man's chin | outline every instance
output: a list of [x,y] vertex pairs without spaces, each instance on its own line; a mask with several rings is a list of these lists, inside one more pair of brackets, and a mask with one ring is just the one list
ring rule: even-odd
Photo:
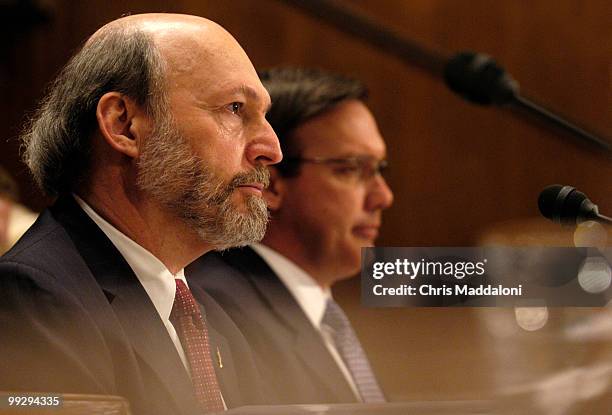
[[232,235],[227,235],[227,237],[219,236],[211,239],[210,233],[200,229],[199,234],[203,242],[211,246],[214,251],[224,251],[230,249],[243,247],[259,241],[263,238],[257,237],[260,235],[240,235],[236,233],[232,233]]
[[350,250],[346,251],[344,256],[345,260],[345,265],[347,276],[352,276],[359,272],[361,268],[361,252],[362,244],[353,244],[350,248]]
[[376,239],[371,237],[357,236],[354,235],[355,246],[358,247],[359,251],[364,247],[374,247],[376,246],[375,241]]
[[252,206],[256,204],[260,204],[265,205],[265,202],[260,192],[248,190],[239,190],[245,188],[237,188],[233,193],[231,199],[234,210],[237,212],[244,214],[252,213]]

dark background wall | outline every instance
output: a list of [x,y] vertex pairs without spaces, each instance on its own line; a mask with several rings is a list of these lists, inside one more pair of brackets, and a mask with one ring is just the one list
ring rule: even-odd
[[[456,97],[437,79],[305,15],[278,0],[182,1],[49,0],[40,2],[48,13],[48,22],[30,27],[4,15],[0,54],[0,163],[12,171],[21,185],[23,202],[38,210],[49,202],[36,191],[19,159],[17,136],[27,113],[33,111],[47,84],[85,38],[101,25],[126,13],[161,11],[197,14],[213,19],[229,30],[243,46],[258,69],[276,65],[313,66],[345,73],[360,78],[371,88],[370,106],[387,141],[392,168],[388,179],[397,199],[386,215],[379,245],[400,246],[467,246],[477,244],[483,233],[503,222],[538,216],[536,202],[539,191],[550,183],[572,184],[586,192],[606,212],[612,212],[611,159],[577,145],[561,133],[525,121],[503,111],[472,106]],[[388,27],[426,46],[448,53],[468,49],[491,54],[520,81],[524,94],[612,139],[612,24],[612,3],[608,0],[536,0],[531,2],[472,0],[346,0],[339,2],[371,16]],[[365,310],[359,307],[356,280],[338,286],[337,295],[350,311],[387,389],[396,397],[480,397],[492,389],[480,319],[470,310]],[[541,220],[534,221],[536,229],[552,229]]]

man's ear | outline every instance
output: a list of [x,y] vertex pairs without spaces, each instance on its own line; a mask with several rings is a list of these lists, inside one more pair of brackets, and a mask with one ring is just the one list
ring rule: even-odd
[[268,167],[270,174],[270,183],[268,187],[263,191],[263,196],[268,206],[268,209],[273,212],[278,211],[281,207],[283,199],[286,189],[286,180],[281,176],[276,168],[272,166]]
[[96,116],[101,134],[107,143],[115,150],[131,158],[136,158],[139,153],[139,145],[145,130],[148,126],[146,112],[130,98],[118,92],[110,92],[103,95],[98,102]]

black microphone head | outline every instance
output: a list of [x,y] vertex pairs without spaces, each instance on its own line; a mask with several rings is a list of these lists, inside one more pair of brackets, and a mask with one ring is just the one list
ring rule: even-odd
[[483,105],[497,104],[502,105],[510,102],[518,95],[519,84],[507,73],[489,56],[472,52],[462,52],[450,59],[444,68],[444,76],[447,86],[453,91],[469,101]]
[[575,189],[574,187],[555,184],[546,187],[540,194],[538,200],[538,206],[540,211],[543,216],[555,222],[567,225],[574,225],[585,220],[597,218],[597,206],[592,203],[585,194]]
[[554,213],[555,207],[555,201],[563,186],[558,184],[548,186],[542,190],[538,198],[538,206],[539,210],[543,216],[549,219],[553,220]]

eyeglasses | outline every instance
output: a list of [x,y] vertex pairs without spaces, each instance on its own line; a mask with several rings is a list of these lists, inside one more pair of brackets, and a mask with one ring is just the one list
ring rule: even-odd
[[286,158],[282,161],[290,163],[310,163],[314,164],[327,165],[332,167],[335,174],[341,176],[353,177],[363,181],[367,181],[378,175],[382,175],[388,168],[388,161],[385,159],[380,160],[369,156],[354,156],[356,157],[338,158],[330,158],[316,157],[310,158],[292,157]]

